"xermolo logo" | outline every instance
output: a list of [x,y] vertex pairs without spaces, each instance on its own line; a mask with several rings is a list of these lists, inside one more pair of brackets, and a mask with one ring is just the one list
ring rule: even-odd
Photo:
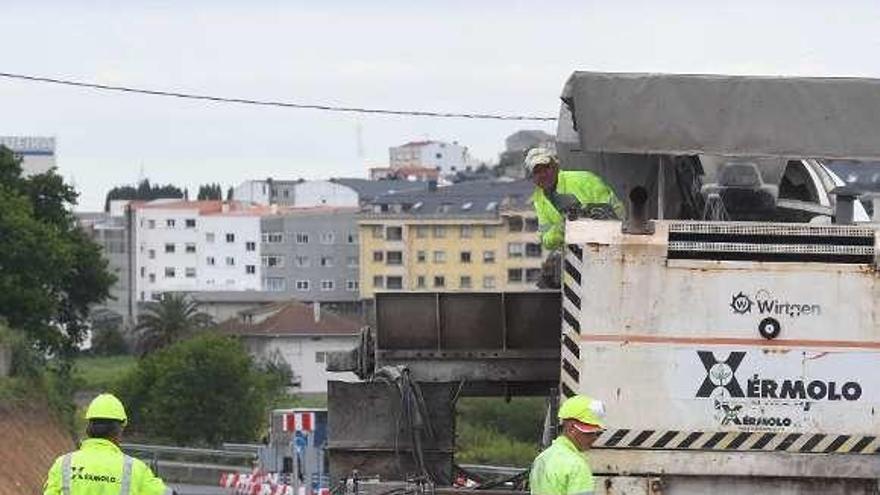
[[758,399],[832,401],[856,401],[861,398],[863,391],[861,385],[855,381],[840,382],[833,380],[821,380],[783,379],[763,377],[758,373],[753,373],[745,382],[745,388],[743,388],[736,374],[747,354],[745,351],[730,352],[725,360],[721,361],[711,351],[696,351],[706,373],[701,385],[695,394],[697,398],[734,399]]
[[766,315],[785,316],[793,318],[812,316],[822,316],[822,306],[814,303],[794,302],[790,300],[774,297],[769,290],[759,289],[753,296],[740,291],[732,295],[729,306],[734,314],[739,315],[753,314],[753,309],[757,315]]

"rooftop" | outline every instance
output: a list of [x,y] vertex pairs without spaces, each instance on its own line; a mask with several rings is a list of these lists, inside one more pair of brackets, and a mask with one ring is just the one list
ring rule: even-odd
[[263,307],[255,308],[240,312],[238,317],[225,321],[218,326],[218,331],[231,335],[248,336],[284,337],[309,336],[349,336],[359,334],[361,323],[323,310],[317,309],[312,305],[292,300]]
[[[501,208],[516,209],[531,208],[530,198],[534,188],[533,184],[526,179],[516,181],[472,181],[457,183],[434,190],[382,195],[371,202],[375,213],[384,212],[412,215],[449,215],[459,216],[496,214]],[[391,206],[398,206],[397,211]]]
[[419,191],[424,191],[428,189],[428,183],[423,181],[391,180],[373,180],[353,178],[333,178],[332,182],[352,188],[358,193],[361,202],[369,202],[382,195]]

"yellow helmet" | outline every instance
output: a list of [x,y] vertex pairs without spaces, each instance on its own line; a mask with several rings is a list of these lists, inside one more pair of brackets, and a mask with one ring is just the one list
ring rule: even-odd
[[119,399],[113,395],[108,393],[103,393],[94,398],[88,407],[85,416],[87,420],[96,419],[109,419],[121,421],[123,424],[127,423],[127,417],[125,409],[123,405]]
[[595,426],[604,429],[605,425],[604,421],[605,411],[604,403],[600,401],[584,395],[575,395],[564,401],[560,407],[558,413],[559,420],[572,419],[585,424]]

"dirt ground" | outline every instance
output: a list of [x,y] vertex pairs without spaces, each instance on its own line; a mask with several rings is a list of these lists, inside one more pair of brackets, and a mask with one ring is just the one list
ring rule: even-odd
[[40,494],[47,471],[56,457],[75,448],[74,440],[45,407],[0,404],[0,495]]

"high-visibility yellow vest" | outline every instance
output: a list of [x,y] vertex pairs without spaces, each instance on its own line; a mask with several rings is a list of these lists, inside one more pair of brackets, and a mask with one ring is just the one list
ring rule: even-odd
[[588,462],[586,458],[566,436],[562,435],[555,439],[551,446],[542,452],[534,461],[531,469],[529,482],[531,495],[592,495],[595,491],[595,482]]
[[[581,205],[594,204],[609,204],[622,219],[623,207],[611,188],[598,176],[588,171],[560,171],[557,178],[556,193],[576,196]],[[532,200],[538,219],[542,245],[547,249],[552,250],[560,248],[564,243],[564,214],[558,211],[540,187],[536,187],[532,196]]]
[[49,471],[44,487],[44,495],[172,495],[172,490],[165,485],[161,479],[155,476],[147,465],[141,461],[126,455],[111,441],[98,438],[91,438],[83,441],[80,449],[57,458]]

